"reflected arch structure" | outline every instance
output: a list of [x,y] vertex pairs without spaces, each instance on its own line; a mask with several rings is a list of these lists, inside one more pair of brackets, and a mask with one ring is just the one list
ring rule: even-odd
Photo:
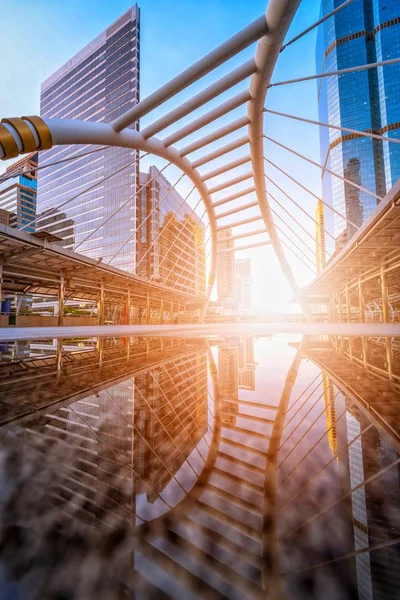
[[[262,221],[262,227],[233,237],[251,241],[252,236],[264,235],[262,240],[237,247],[233,251],[272,244],[282,270],[302,308],[307,320],[312,317],[300,293],[278,235],[270,208],[265,183],[263,159],[263,106],[273,70],[286,33],[301,0],[270,0],[266,13],[247,27],[109,124],[30,117],[3,119],[0,129],[0,158],[15,156],[19,153],[49,148],[53,145],[76,144],[96,144],[129,148],[151,153],[163,158],[176,166],[189,177],[197,189],[204,204],[210,225],[211,255],[206,294],[200,320],[204,318],[216,278],[218,247],[218,233],[244,224]],[[247,61],[149,125],[139,133],[128,128],[134,123],[237,55],[254,42],[258,42],[254,59]],[[223,102],[163,138],[162,132],[173,125],[248,78],[248,89]],[[177,143],[239,107],[247,106],[247,114],[178,149]],[[205,151],[199,158],[198,151],[246,127],[248,133],[209,152]],[[232,186],[248,179],[252,186],[231,194]],[[234,161],[229,158],[230,153],[245,148],[247,153]],[[233,209],[221,212],[216,211],[217,207],[239,200]],[[251,171],[244,174],[236,170],[249,162]],[[254,192],[257,199],[249,203],[244,198]],[[258,213],[248,217],[250,209],[258,209]],[[221,198],[219,193],[225,190],[229,194]],[[233,222],[226,222],[231,215],[235,215]],[[211,170],[202,172],[203,164]],[[221,183],[217,183],[220,176],[226,179]],[[189,156],[196,152],[195,159]]]

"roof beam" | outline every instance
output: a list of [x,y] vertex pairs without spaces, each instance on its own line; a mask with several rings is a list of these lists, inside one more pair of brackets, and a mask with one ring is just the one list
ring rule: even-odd
[[181,156],[185,156],[190,153],[195,151],[209,144],[222,138],[231,133],[232,133],[245,126],[248,125],[249,121],[248,117],[245,116],[217,130],[213,133],[200,139],[185,147],[180,151]]
[[242,182],[249,179],[253,178],[253,172],[249,172],[244,174],[218,185],[211,188],[209,188],[209,193],[210,195],[217,192],[221,191],[227,188]]
[[207,180],[222,174],[226,173],[226,172],[244,164],[245,164],[251,160],[250,156],[248,155],[243,157],[214,170],[205,174],[202,178],[203,182]]
[[112,127],[118,132],[129,126],[149,112],[160,106],[164,102],[198,80],[265,35],[266,35],[268,30],[265,16],[262,16],[218,47],[160,88],[141,102],[134,106],[112,122]]
[[230,224],[217,227],[217,231],[227,230],[228,229],[250,223],[262,220],[262,216],[256,216],[233,223]]
[[266,229],[264,228],[244,233],[229,237],[228,239],[231,241],[257,235],[268,233]]
[[[230,248],[218,251],[217,250],[217,254],[221,254],[231,252],[236,252],[253,248],[256,248],[264,246],[271,245],[271,241],[270,240],[262,242],[253,244],[251,244],[239,247]],[[227,238],[230,239],[232,238]]]
[[197,168],[222,156],[244,145],[248,144],[249,140],[248,136],[246,135],[225,145],[225,146],[214,151],[202,157],[197,160],[192,162],[193,168]]
[[165,115],[143,130],[141,135],[146,139],[152,137],[174,123],[229,89],[252,75],[256,70],[255,61],[251,59],[227,75],[226,75],[199,93]]
[[258,201],[254,201],[243,205],[242,205],[231,210],[218,214],[216,214],[216,218],[217,220],[248,209],[251,208],[258,206]]
[[215,208],[225,204],[233,200],[237,199],[246,195],[254,192],[256,188],[252,187],[250,187],[236,193],[226,197],[214,203],[213,204],[213,208]]
[[245,90],[204,115],[193,121],[180,129],[163,140],[164,146],[167,147],[188,136],[224,115],[244,104],[250,100],[250,94],[248,90]]

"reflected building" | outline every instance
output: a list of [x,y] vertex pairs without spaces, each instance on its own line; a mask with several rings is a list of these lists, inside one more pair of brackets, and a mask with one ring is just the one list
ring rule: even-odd
[[[376,427],[370,427],[370,419],[361,411],[344,398],[339,403],[338,410],[342,409],[344,404],[347,413],[341,421],[337,436],[340,472],[343,492],[355,491],[350,495],[348,508],[351,515],[352,549],[361,553],[354,557],[354,564],[358,596],[361,600],[388,600],[396,597],[400,586],[400,554],[396,546],[387,547],[374,552],[365,552],[367,548],[382,544],[388,543],[398,536],[397,516],[400,509],[400,474],[398,466],[392,467],[385,472],[385,468],[396,461],[398,455],[392,445]],[[373,478],[380,470],[384,470],[380,477]]]
[[184,356],[168,364],[167,370],[163,368],[148,372],[135,378],[136,393],[134,411],[135,442],[134,457],[134,469],[138,476],[136,483],[136,491],[145,493],[149,502],[153,503],[179,470],[205,434],[208,428],[207,407],[207,356],[202,352],[194,355]]
[[139,228],[137,234],[137,273],[141,276],[171,285],[175,285],[200,295],[204,295],[206,288],[204,224],[173,186],[155,166],[151,166],[148,173],[140,172],[140,191],[138,201],[138,223],[144,223]]
[[[376,206],[376,199],[351,185],[351,181],[382,198],[400,177],[400,153],[396,145],[344,131],[320,127],[321,164],[347,179],[347,183],[325,172],[323,178],[323,195],[325,200],[357,226],[367,219]],[[400,53],[400,27],[398,3],[384,0],[354,0],[351,4],[326,21],[319,27],[316,54],[318,72],[335,71],[398,57]],[[396,85],[400,75],[400,65],[390,65],[319,80],[319,114],[321,122],[400,139],[400,96],[388,91]],[[357,229],[334,214],[333,229],[339,250]],[[337,6],[330,0],[321,0],[321,14],[326,15]]]
[[255,374],[256,364],[254,361],[254,337],[241,336],[236,338],[228,338],[219,346],[218,355],[218,369],[221,407],[221,421],[223,425],[235,425],[239,409],[239,403],[238,390],[255,390]]
[[[41,153],[41,163],[59,163],[41,170],[38,185],[38,201],[37,212],[44,217],[37,224],[37,231],[49,231],[61,239],[64,246],[70,249],[77,248],[80,253],[95,259],[102,258],[104,262],[132,272],[135,268],[136,254],[136,186],[139,178],[138,151],[124,148],[101,148],[92,146],[62,145]],[[139,100],[139,47],[140,27],[138,6],[134,5],[113,23],[43,82],[41,89],[41,116],[47,118],[75,119],[105,123],[110,123]],[[138,130],[138,122],[130,127]]]
[[61,443],[66,452],[65,465],[67,472],[61,479],[61,488],[58,492],[60,501],[68,503],[71,517],[81,519],[88,523],[115,526],[122,522],[135,523],[136,495],[145,492],[148,502],[153,503],[177,473],[208,430],[207,357],[202,349],[171,360],[166,367],[158,367],[87,396],[80,400],[62,407],[38,420],[32,420],[25,429],[26,435]]
[[134,379],[129,379],[62,408],[40,419],[37,423],[31,422],[26,428],[26,434],[42,437],[48,441],[61,442],[65,449],[65,468],[68,472],[62,479],[61,489],[58,491],[59,499],[65,502],[71,517],[81,519],[88,523],[98,520],[113,527],[121,521],[125,522],[133,520],[135,509],[132,491],[134,484],[132,465],[133,455],[133,431],[132,426],[134,399]]
[[4,175],[9,176],[18,173],[18,175],[0,183],[0,199],[1,223],[5,224],[17,229],[23,229],[30,233],[35,232],[35,224],[31,222],[34,221],[36,216],[37,194],[37,173],[36,169],[38,165],[38,152],[23,157],[22,159],[14,163],[6,169]]

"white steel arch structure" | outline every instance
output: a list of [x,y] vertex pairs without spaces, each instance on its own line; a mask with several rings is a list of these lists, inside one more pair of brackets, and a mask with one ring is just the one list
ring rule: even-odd
[[[9,158],[18,154],[65,144],[95,144],[131,148],[154,154],[175,165],[189,177],[199,192],[208,215],[211,233],[211,261],[203,316],[210,297],[216,276],[218,219],[212,199],[213,188],[206,182],[215,175],[233,170],[237,165],[230,163],[205,176],[199,173],[198,166],[206,164],[240,146],[248,145],[255,191],[265,227],[283,270],[294,292],[301,302],[295,280],[277,235],[265,191],[263,156],[263,108],[268,84],[285,35],[301,0],[270,0],[265,16],[260,18],[129,110],[109,125],[75,120],[40,119],[36,117],[24,117],[20,119],[3,119],[0,134],[0,158]],[[127,129],[130,125],[256,41],[259,40],[255,57],[201,92],[140,132]],[[249,93],[242,93],[164,139],[158,136],[167,126],[201,106],[250,75]],[[247,116],[226,126],[178,151],[173,144],[242,104],[247,104]],[[245,126],[249,133],[237,141],[224,146],[219,150],[194,161],[188,158],[189,154]],[[221,204],[235,198],[227,197]],[[303,304],[304,313],[308,313],[307,306]],[[240,212],[240,207],[233,212]]]
[[[191,181],[203,201],[210,225],[211,255],[206,294],[201,319],[204,317],[216,277],[219,231],[262,220],[261,228],[236,235],[232,239],[247,239],[265,233],[268,237],[261,242],[239,246],[234,251],[271,244],[284,274],[307,320],[312,320],[312,315],[306,300],[301,293],[286,256],[278,231],[282,232],[274,219],[269,197],[273,198],[266,186],[265,161],[275,166],[264,154],[264,138],[276,142],[264,134],[264,112],[271,112],[264,107],[269,87],[372,68],[400,62],[398,58],[343,70],[271,84],[271,78],[280,52],[285,48],[350,4],[354,0],[348,0],[285,44],[284,40],[301,0],[270,0],[265,15],[258,19],[109,124],[75,120],[45,119],[30,117],[3,119],[0,129],[0,158],[10,158],[21,153],[49,148],[53,145],[76,144],[91,144],[129,148],[157,155],[180,169]],[[148,115],[240,53],[258,40],[255,56],[177,106],[138,132],[128,128],[141,118]],[[246,110],[241,118],[232,120],[207,135],[200,134],[203,128],[241,107]],[[208,111],[207,104],[245,80],[249,80],[247,89],[221,102]],[[347,129],[358,135],[377,138],[383,141],[400,142],[379,135]],[[335,173],[330,172],[345,182],[373,196],[379,201],[380,197]],[[244,219],[221,225],[217,222],[231,215],[242,216],[243,212]],[[233,160],[225,156],[238,149],[246,148],[247,154]],[[281,113],[281,115],[328,127],[342,128]],[[207,146],[225,138],[225,143],[211,152],[207,151]],[[196,133],[198,138],[181,147],[176,144]],[[214,178],[227,174],[229,178],[222,183],[213,183]],[[241,136],[227,142],[226,137],[243,129]],[[246,211],[256,207],[260,215],[248,217]],[[250,162],[250,170],[245,173],[234,171]],[[238,191],[233,186],[247,181],[250,186]],[[203,115],[190,118],[196,110],[204,107]],[[188,122],[180,128],[175,124],[184,118],[189,118]],[[257,198],[250,202],[244,198],[253,192]],[[229,210],[217,212],[217,208],[226,204]],[[213,196],[225,190],[227,195],[223,197]],[[354,224],[332,208],[347,223]],[[222,158],[224,162],[219,161],[216,169],[212,162]],[[283,148],[297,154],[292,150],[277,142]],[[280,169],[300,186],[299,182]],[[296,154],[312,163],[306,156]],[[192,153],[196,153],[196,158],[191,158]],[[200,171],[204,165],[207,171]]]

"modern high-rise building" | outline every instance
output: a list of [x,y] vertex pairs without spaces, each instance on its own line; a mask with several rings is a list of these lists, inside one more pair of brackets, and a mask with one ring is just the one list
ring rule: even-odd
[[204,295],[206,286],[205,250],[204,241],[204,224],[173,186],[156,167],[151,166],[148,173],[140,173],[140,188],[137,211],[138,216],[137,247],[137,265],[136,272],[140,275],[197,295]]
[[232,233],[231,229],[225,229],[218,232],[218,251],[219,251],[217,263],[217,289],[218,301],[223,301],[236,299],[236,286],[235,267],[234,246],[234,242],[232,239],[231,241]]
[[236,296],[237,300],[247,314],[252,308],[252,287],[251,264],[251,258],[244,258],[242,259],[236,259],[235,264]]
[[[138,154],[136,150],[73,145],[69,146],[57,146],[43,153],[40,158],[41,164],[63,161],[56,165],[41,170],[38,185],[38,200],[37,211],[43,218],[38,224],[37,230],[46,230],[62,238],[64,246],[94,258],[102,258],[104,262],[129,271],[134,271],[136,259],[136,185],[139,177]],[[77,119],[107,123],[112,121],[139,101],[139,56],[140,33],[139,10],[136,4],[43,82],[41,90],[41,116],[50,118]],[[130,127],[138,130],[138,122]]]
[[[333,231],[339,248],[353,235],[357,227],[366,220],[378,202],[374,197],[354,187],[350,182],[355,183],[382,198],[400,177],[400,151],[396,145],[349,132],[320,127],[321,160],[323,165],[348,180],[344,181],[325,172],[323,176],[323,198],[349,219],[356,227],[346,222],[337,215],[333,216]],[[387,60],[400,56],[400,8],[398,2],[383,0],[356,0],[319,26],[316,55],[318,72],[329,72]],[[392,91],[398,84],[400,73],[400,65],[394,64],[322,79],[318,81],[319,114],[321,122],[400,139],[400,95]],[[321,12],[324,16],[344,2],[337,0],[321,0]]]
[[35,226],[34,222],[36,215],[37,193],[37,173],[36,169],[38,165],[38,153],[32,153],[24,157],[7,168],[4,174],[5,177],[18,173],[15,177],[7,179],[0,184],[0,208],[2,212],[1,222],[17,229],[23,229],[28,232],[35,232]]

